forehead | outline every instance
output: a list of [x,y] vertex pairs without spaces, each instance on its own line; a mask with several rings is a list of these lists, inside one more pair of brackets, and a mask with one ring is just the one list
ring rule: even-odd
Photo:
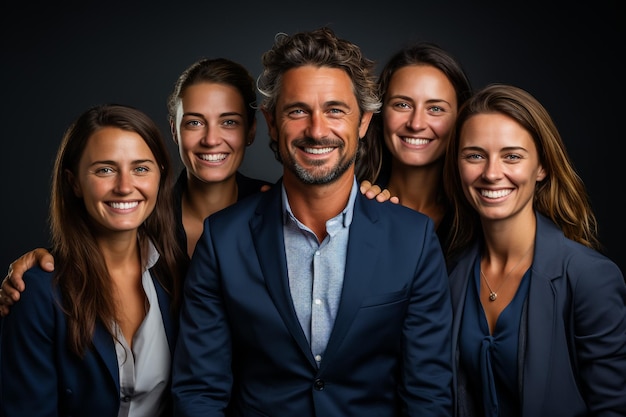
[[456,93],[454,87],[446,75],[440,70],[430,65],[407,65],[395,71],[390,79],[388,89],[388,94],[401,94],[406,91],[410,94],[417,94],[429,96],[442,97],[449,100],[453,99],[456,103]]
[[463,123],[460,134],[460,142],[462,146],[480,146],[485,147],[489,146],[498,147],[502,147],[521,146],[529,150],[535,148],[532,136],[525,128],[512,118],[500,113],[483,113],[472,116]]
[[316,103],[337,102],[349,104],[356,104],[356,99],[351,78],[344,70],[338,68],[307,66],[303,66],[287,70],[283,76],[279,100],[285,103],[298,102],[310,104]]
[[181,97],[182,104],[185,108],[190,107],[207,105],[224,107],[228,106],[231,107],[235,106],[240,107],[244,106],[244,100],[238,89],[231,85],[219,83],[201,82],[187,87]]
[[131,160],[148,159],[155,159],[153,154],[145,140],[137,132],[128,131],[114,127],[105,127],[96,131],[89,137],[81,158],[82,162],[89,163],[99,160],[106,160],[123,162]]

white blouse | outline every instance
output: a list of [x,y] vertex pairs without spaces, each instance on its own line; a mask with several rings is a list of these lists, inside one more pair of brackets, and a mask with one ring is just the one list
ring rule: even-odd
[[158,416],[162,414],[165,406],[165,399],[169,394],[168,384],[171,370],[171,355],[158,302],[157,294],[149,270],[156,262],[159,256],[152,244],[148,264],[142,275],[142,284],[147,298],[146,307],[147,313],[142,323],[133,338],[133,346],[131,350],[119,327],[115,325],[117,336],[121,343],[116,343],[116,350],[118,362],[120,383],[120,406],[118,417]]

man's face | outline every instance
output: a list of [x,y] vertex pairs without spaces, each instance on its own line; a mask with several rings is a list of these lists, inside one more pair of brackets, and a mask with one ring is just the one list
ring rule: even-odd
[[347,73],[341,69],[325,67],[305,66],[289,70],[283,76],[281,89],[277,102],[275,114],[265,114],[271,139],[278,142],[279,151],[285,168],[284,176],[292,175],[305,184],[327,184],[333,182],[344,175],[353,175],[359,140],[366,132],[372,113],[367,113],[361,116],[351,80]]

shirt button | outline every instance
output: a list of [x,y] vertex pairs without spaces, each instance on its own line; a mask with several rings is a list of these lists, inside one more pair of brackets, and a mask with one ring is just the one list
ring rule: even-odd
[[131,397],[129,396],[125,396],[121,398],[121,401],[124,402],[129,402],[131,401]]
[[318,363],[321,362],[322,358],[321,355],[317,354],[319,355],[315,355],[315,359]]
[[321,305],[322,303],[321,299],[318,298],[314,300],[314,303],[317,305]]

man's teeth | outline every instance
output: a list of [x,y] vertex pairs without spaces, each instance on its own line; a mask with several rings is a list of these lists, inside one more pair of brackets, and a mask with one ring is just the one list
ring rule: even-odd
[[304,151],[308,153],[317,154],[322,154],[331,152],[333,149],[332,147],[328,147],[326,148],[304,148]]

